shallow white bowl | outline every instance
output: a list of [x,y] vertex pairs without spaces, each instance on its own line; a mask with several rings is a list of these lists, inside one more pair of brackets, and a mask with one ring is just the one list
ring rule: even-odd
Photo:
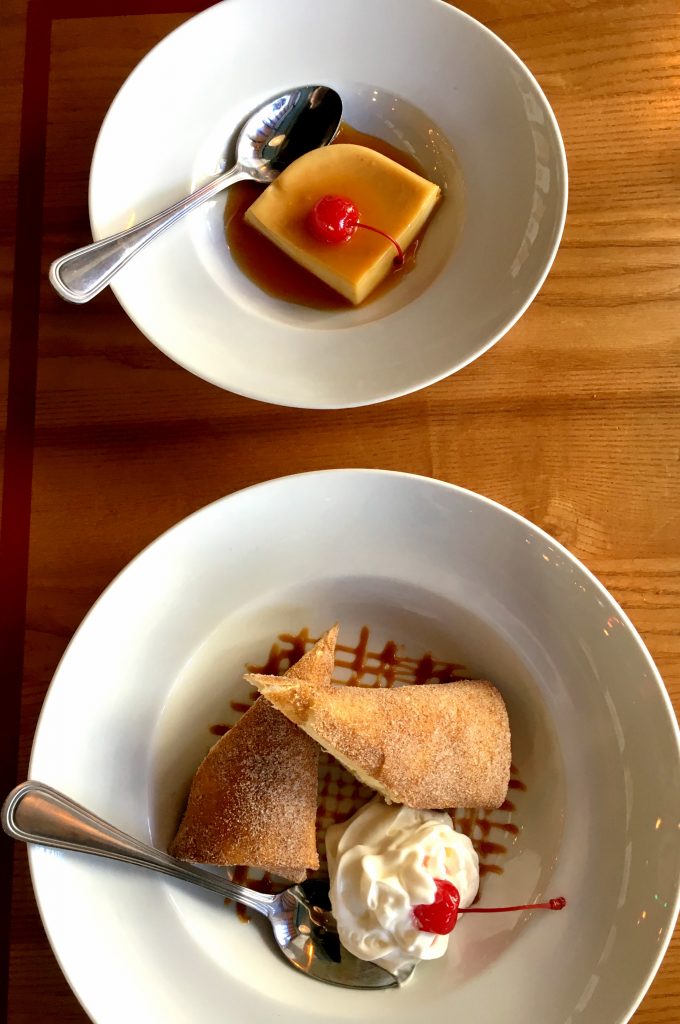
[[93,234],[98,238],[124,228],[180,197],[218,172],[242,119],[263,101],[292,86],[316,82],[334,86],[343,98],[348,122],[412,152],[447,194],[427,231],[415,270],[387,294],[357,309],[331,313],[274,300],[242,274],[232,259],[223,234],[224,196],[201,208],[147,247],[115,278],[113,290],[132,319],[161,350],[192,372],[224,388],[268,402],[299,407],[334,408],[371,404],[417,390],[459,369],[486,351],[516,322],[538,291],[553,261],[563,229],[567,197],[566,159],[556,120],[536,80],[508,46],[471,17],[438,0],[286,0],[285,11],[277,0],[226,0],[184,24],[147,55],[121,88],[102,125],[91,168],[90,207]]
[[172,832],[192,770],[210,745],[209,724],[224,720],[230,698],[244,699],[243,664],[264,658],[275,635],[307,626],[315,633],[339,619],[344,643],[369,623],[376,645],[397,638],[417,657],[428,650],[498,684],[509,706],[516,766],[528,787],[517,807],[519,834],[504,861],[504,875],[484,878],[485,904],[513,904],[566,894],[569,905],[561,914],[495,915],[464,920],[454,934],[446,959],[422,965],[409,985],[397,992],[363,993],[326,989],[291,969],[256,922],[245,928],[217,897],[126,866],[37,848],[30,850],[34,885],[48,936],[74,991],[97,1024],[131,1020],[154,1024],[249,1022],[296,1024],[470,1020],[478,1024],[621,1024],[629,1018],[657,969],[677,916],[680,866],[677,796],[680,779],[678,730],[663,684],[641,640],[621,609],[586,569],[553,539],[505,508],[460,488],[408,475],[347,469],[285,478],[237,493],[195,513],[152,544],[111,585],[83,622],[55,675],[40,719],[31,762],[31,777],[52,784],[135,835],[162,845]]

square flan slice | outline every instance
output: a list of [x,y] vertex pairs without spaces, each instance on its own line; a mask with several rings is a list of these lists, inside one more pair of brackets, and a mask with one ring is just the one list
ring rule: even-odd
[[317,202],[326,195],[339,195],[350,199],[358,209],[360,221],[387,233],[405,250],[422,230],[442,193],[438,186],[380,153],[363,146],[352,144],[335,144],[307,153],[295,161],[255,200],[246,213],[245,220],[293,259],[355,305],[359,305],[392,270],[396,249],[389,240],[374,232],[358,229],[347,242],[332,244],[317,239],[308,227],[310,213]]

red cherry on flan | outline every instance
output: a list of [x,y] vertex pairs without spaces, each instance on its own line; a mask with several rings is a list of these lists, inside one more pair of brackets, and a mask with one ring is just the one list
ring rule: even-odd
[[359,211],[351,199],[343,196],[327,194],[317,201],[310,211],[307,222],[309,231],[319,241],[332,244],[339,244],[347,242],[351,239],[358,228],[373,232],[387,239],[396,249],[395,263],[401,266],[404,262],[404,253],[398,242],[390,235],[381,229],[361,222]]
[[359,213],[353,202],[346,197],[335,195],[325,195],[314,205],[309,215],[309,227],[313,235],[320,241],[333,244],[347,242],[355,232],[359,219]]

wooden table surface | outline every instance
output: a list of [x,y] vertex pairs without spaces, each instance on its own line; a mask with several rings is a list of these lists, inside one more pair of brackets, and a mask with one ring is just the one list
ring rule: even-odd
[[[680,8],[676,0],[610,3],[593,0],[471,0],[461,6],[497,32],[527,62],[549,97],[563,132],[570,168],[570,205],[564,240],[551,274],[529,311],[495,349],[460,373],[420,393],[377,407],[338,412],[303,411],[259,405],[217,389],[176,367],[141,336],[108,291],[84,309],[61,302],[47,284],[46,269],[55,256],[88,241],[87,186],[90,157],[101,120],[125,76],[149,48],[201,6],[190,2],[138,0],[4,0],[0,25],[1,209],[0,264],[2,424],[6,423],[0,577],[2,703],[0,757],[2,795],[25,774],[36,720],[53,670],[78,624],[101,590],[140,549],[176,521],[221,495],[284,473],[343,466],[395,468],[455,482],[506,504],[562,540],[603,581],[640,629],[677,707],[680,701],[680,401],[680,148]],[[10,1024],[86,1021],[52,956],[35,907],[23,849],[0,840],[2,976],[7,983]],[[680,944],[676,939],[634,1020],[638,1024],[670,1024],[680,1019]]]

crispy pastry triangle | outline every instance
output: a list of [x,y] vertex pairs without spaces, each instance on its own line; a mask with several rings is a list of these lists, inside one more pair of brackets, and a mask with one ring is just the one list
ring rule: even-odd
[[[267,870],[294,881],[304,880],[307,868],[317,868],[319,864],[315,838],[319,746],[266,701],[259,698],[230,731],[214,745],[196,771],[183,820],[170,847],[170,853],[177,858],[202,863],[225,865],[243,864]],[[333,669],[337,627],[333,628],[285,674],[293,680],[301,674],[315,685],[328,685]]]
[[388,801],[426,809],[462,807],[497,808],[504,802],[508,788],[511,756],[509,723],[505,705],[499,692],[490,682],[469,680],[446,684],[411,685],[392,688],[350,687],[317,680],[249,674],[244,677],[280,711],[341,762],[360,780],[378,791]]

